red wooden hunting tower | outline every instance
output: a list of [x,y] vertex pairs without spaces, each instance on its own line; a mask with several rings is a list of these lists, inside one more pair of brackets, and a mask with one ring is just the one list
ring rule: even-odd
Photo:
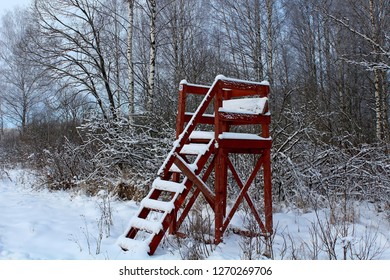
[[[153,182],[150,192],[141,202],[139,211],[130,221],[128,229],[118,242],[122,249],[129,250],[135,246],[139,249],[141,245],[152,256],[168,228],[170,234],[176,234],[199,196],[202,195],[214,212],[214,243],[221,243],[224,234],[240,204],[245,200],[260,228],[262,234],[268,237],[273,232],[272,217],[271,170],[270,153],[272,141],[268,132],[271,118],[268,108],[269,83],[265,82],[259,83],[227,78],[219,74],[211,86],[190,84],[185,81],[180,82],[178,113],[176,128],[176,140],[171,151],[158,172],[159,177]],[[243,182],[231,159],[234,154],[254,154],[253,170],[248,171],[246,182]],[[248,192],[257,175],[263,180],[263,190],[259,189],[257,193],[262,193],[264,205],[261,215]],[[196,111],[192,113],[186,112],[187,100],[192,95],[204,96]],[[228,194],[233,182],[238,191]],[[247,131],[242,132],[246,127]]]

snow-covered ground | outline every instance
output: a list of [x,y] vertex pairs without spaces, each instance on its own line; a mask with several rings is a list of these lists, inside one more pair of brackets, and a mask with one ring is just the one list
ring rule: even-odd
[[[152,257],[143,252],[123,252],[116,243],[117,239],[125,230],[130,219],[139,206],[134,202],[126,202],[108,199],[104,193],[97,197],[91,197],[81,194],[73,194],[63,191],[49,191],[43,188],[37,188],[34,175],[24,170],[17,169],[0,173],[0,259],[55,259],[59,260],[72,259],[107,259],[114,260],[137,259],[179,259],[190,255],[190,251],[196,252],[207,259],[240,259],[245,256],[260,257],[255,250],[251,251],[249,239],[235,234],[229,231],[225,237],[224,242],[216,247],[200,245],[188,239],[181,240],[182,247],[180,249],[173,237],[166,238]],[[274,259],[309,259],[313,258],[328,259],[333,239],[336,257],[342,260],[345,247],[347,256],[390,260],[390,229],[389,218],[385,212],[379,212],[372,204],[364,203],[353,207],[353,223],[333,224],[328,218],[327,211],[320,211],[317,216],[314,212],[302,213],[301,211],[285,210],[274,214],[274,222],[276,233],[273,243]],[[242,213],[236,216],[233,223],[239,226],[244,216]],[[109,226],[109,214],[110,210],[113,224]],[[324,245],[324,239],[330,243],[328,247]]]

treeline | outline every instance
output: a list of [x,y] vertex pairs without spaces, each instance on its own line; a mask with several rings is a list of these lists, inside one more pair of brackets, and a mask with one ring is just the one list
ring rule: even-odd
[[[348,164],[348,156],[362,155],[363,145],[369,145],[373,155],[389,155],[389,58],[390,0],[288,0],[158,0],[137,1],[133,0],[34,0],[29,9],[11,11],[2,16],[0,34],[0,123],[3,159],[28,162],[47,171],[48,176],[57,187],[72,186],[75,182],[118,177],[130,185],[147,185],[154,175],[172,140],[177,108],[177,91],[180,80],[185,79],[192,83],[211,84],[217,74],[255,81],[268,80],[271,84],[271,109],[273,117],[274,160],[275,184],[304,184],[308,186],[325,183],[314,173],[306,174],[309,167],[317,166],[319,174],[330,173],[328,162],[339,159],[335,165]],[[388,180],[382,181],[389,173],[388,157],[376,157],[376,165],[383,165],[382,169],[366,171],[380,177],[386,191],[389,192]]]

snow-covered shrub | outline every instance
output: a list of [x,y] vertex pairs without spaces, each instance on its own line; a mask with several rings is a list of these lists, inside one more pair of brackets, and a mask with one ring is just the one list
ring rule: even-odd
[[356,147],[345,148],[324,143],[318,144],[306,140],[302,140],[287,152],[281,151],[273,157],[273,181],[275,198],[280,202],[301,207],[311,207],[315,205],[328,206],[331,201],[341,201],[345,198],[353,200],[363,200],[381,203],[386,203],[390,197],[390,159],[386,146],[373,144]]
[[79,127],[79,132],[82,139],[82,144],[75,144],[67,141],[61,150],[47,152],[48,172],[48,177],[56,183],[66,186],[70,184],[82,184],[91,187],[91,185],[99,186],[103,182],[112,186],[113,190],[119,191],[119,197],[129,199],[139,195],[138,190],[147,189],[154,178],[161,163],[166,155],[174,135],[169,127],[160,118],[148,116],[141,116],[133,123],[124,117],[109,121],[102,119],[97,116],[92,116]]

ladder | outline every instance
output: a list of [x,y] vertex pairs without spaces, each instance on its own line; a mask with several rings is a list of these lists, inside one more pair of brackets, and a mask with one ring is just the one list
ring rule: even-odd
[[[210,87],[189,84],[185,81],[181,82],[180,87],[179,108],[176,133],[177,140],[173,143],[173,147],[163,163],[149,193],[141,202],[138,212],[131,218],[127,230],[118,240],[119,246],[126,251],[135,248],[144,250],[152,256],[168,229],[171,234],[175,234],[186,217],[199,194],[203,194],[205,199],[212,209],[217,209],[221,217],[219,223],[225,229],[230,221],[222,221],[226,211],[220,207],[221,194],[217,192],[217,185],[213,190],[205,183],[214,170],[216,177],[220,176],[215,164],[219,161],[220,151],[241,153],[245,147],[237,148],[237,134],[229,133],[227,128],[236,121],[240,123],[265,122],[268,126],[269,121],[265,114],[268,110],[268,104],[266,98],[268,94],[268,83],[256,83],[232,79],[219,75]],[[256,104],[260,104],[260,112],[254,113],[237,110],[237,100],[229,100],[231,95],[238,96],[244,96],[250,94],[261,95],[256,99]],[[246,135],[240,140],[251,149],[262,152],[270,150],[270,139],[254,135]],[[185,95],[186,91],[205,96],[194,114],[185,113]],[[214,125],[214,131],[203,131],[195,130],[199,124],[209,124]],[[270,231],[272,226],[272,219],[269,223],[269,213],[265,213],[268,218],[267,229],[257,215],[263,231]],[[244,198],[250,203],[250,199],[246,193],[248,186],[241,184],[243,189],[240,194]],[[216,234],[216,243],[221,241],[222,230]],[[212,103],[214,114],[205,113]],[[220,184],[227,184],[218,178],[214,180]],[[255,173],[265,161],[262,158]],[[236,209],[228,215],[230,220]],[[246,106],[253,106],[253,99]],[[264,136],[268,136],[268,131],[264,130]],[[237,207],[241,201],[236,200]],[[226,194],[221,198],[226,200]],[[270,179],[266,183],[270,186]]]

